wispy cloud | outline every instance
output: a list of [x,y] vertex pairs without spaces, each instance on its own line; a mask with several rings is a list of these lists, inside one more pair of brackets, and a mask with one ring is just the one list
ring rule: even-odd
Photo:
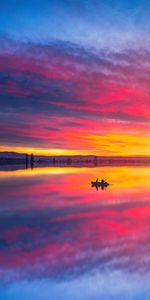
[[[98,50],[80,47],[75,44],[69,43],[54,42],[49,45],[45,45],[21,42],[16,42],[9,40],[5,41],[3,40],[1,45],[0,58],[0,89],[1,99],[0,103],[1,111],[1,125],[3,129],[1,136],[3,143],[16,144],[29,144],[35,147],[41,141],[44,147],[50,144],[54,147],[69,148],[72,132],[77,126],[79,139],[86,135],[83,126],[87,128],[87,132],[90,136],[89,127],[92,126],[96,131],[98,130],[106,133],[105,126],[111,122],[114,127],[122,128],[121,122],[126,122],[129,131],[129,123],[145,124],[149,122],[149,61],[150,53],[144,50],[136,51],[137,50],[117,52]],[[89,146],[85,140],[85,147]],[[8,122],[6,126],[4,119]],[[116,119],[116,124],[112,121]]]

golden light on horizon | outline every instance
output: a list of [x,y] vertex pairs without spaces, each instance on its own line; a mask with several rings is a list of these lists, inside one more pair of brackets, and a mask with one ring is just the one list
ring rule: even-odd
[[[70,149],[46,148],[34,147],[12,146],[4,146],[6,145],[0,147],[0,151],[12,151],[22,153],[26,153],[30,154],[33,153],[36,155],[54,156],[73,155],[91,155],[114,156],[150,156],[150,140],[149,136],[143,136],[124,134],[120,134],[90,135],[88,134],[83,136],[79,135],[79,139],[78,144],[78,149]],[[79,141],[82,140],[82,143]]]

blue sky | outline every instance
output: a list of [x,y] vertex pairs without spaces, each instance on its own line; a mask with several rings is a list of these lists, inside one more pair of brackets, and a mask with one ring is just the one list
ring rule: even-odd
[[150,38],[149,37],[150,15],[150,2],[146,0],[142,1],[138,0],[127,1],[119,0],[112,1],[108,0],[103,1],[93,0],[85,1],[87,0],[73,1],[69,0],[43,1],[36,0],[26,1],[14,1],[10,0],[4,1],[2,0],[0,6],[1,31],[1,36],[10,37],[19,40],[29,40],[34,42],[47,43],[54,39],[59,40],[68,41],[81,44],[88,47],[121,48],[149,47]]

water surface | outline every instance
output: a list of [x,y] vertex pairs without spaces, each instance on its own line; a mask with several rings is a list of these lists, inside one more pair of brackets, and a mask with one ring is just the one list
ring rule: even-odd
[[[0,171],[0,300],[6,300],[50,300],[90,300],[139,299],[143,300],[150,299],[150,184],[150,167],[116,167],[106,166],[108,167],[82,168],[65,168],[61,167],[37,168],[32,170]],[[106,179],[113,184],[104,190],[92,188],[90,182],[98,177]]]

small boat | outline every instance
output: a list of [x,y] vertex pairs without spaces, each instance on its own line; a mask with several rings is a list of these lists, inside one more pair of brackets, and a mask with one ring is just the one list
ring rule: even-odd
[[97,191],[100,186],[102,188],[100,189],[105,189],[108,185],[109,187],[109,183],[103,179],[100,181],[99,182],[97,177],[96,181],[91,181],[91,185],[92,187],[96,187]]

